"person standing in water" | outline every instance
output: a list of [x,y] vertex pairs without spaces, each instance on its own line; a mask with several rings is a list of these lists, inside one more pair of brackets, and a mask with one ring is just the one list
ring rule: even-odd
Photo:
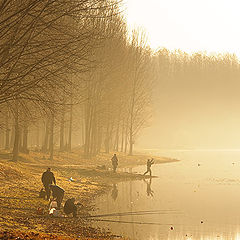
[[153,163],[154,165],[154,159],[152,158],[153,159],[148,159],[147,162],[147,171],[143,174],[146,175],[149,171],[151,177],[152,175],[151,167]]

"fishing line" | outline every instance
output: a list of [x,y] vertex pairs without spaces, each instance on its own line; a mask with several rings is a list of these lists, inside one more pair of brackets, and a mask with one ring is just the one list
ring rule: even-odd
[[[112,220],[104,219],[93,219],[93,221],[98,221],[107,222],[122,223],[133,224],[148,225],[152,225],[167,226],[172,226],[173,224],[164,224],[160,223],[152,222],[143,222],[127,221]],[[175,224],[173,225],[182,225],[180,224]]]
[[157,214],[179,214],[181,213],[175,210],[153,210],[151,211],[144,211],[128,212],[113,213],[105,214],[94,215],[86,216],[81,216],[84,218],[92,218],[97,217],[114,216],[119,216],[136,215],[140,215]]
[[17,200],[15,199],[20,200],[27,200],[40,199],[39,197],[30,197],[26,198],[16,197],[0,196],[0,199],[5,199],[14,200],[12,199]]

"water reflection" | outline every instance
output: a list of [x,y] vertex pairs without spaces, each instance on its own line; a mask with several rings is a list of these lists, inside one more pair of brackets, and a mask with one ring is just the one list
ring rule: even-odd
[[113,184],[113,187],[111,195],[114,201],[117,199],[118,193],[117,184]]
[[[101,226],[111,229],[114,233],[124,235],[136,240],[157,240],[161,239],[168,240],[218,240],[222,239],[227,240],[240,240],[240,156],[240,152],[183,152],[171,153],[171,155],[164,155],[174,158],[183,159],[179,162],[152,166],[155,175],[160,177],[143,181],[134,181],[117,183],[108,194],[97,199],[99,209],[98,214],[117,212],[132,212],[162,210],[162,212],[153,214],[120,216],[111,219],[122,221],[122,223],[109,223]],[[147,167],[142,166],[133,169],[133,172],[143,173]],[[159,223],[157,224],[136,224],[141,222],[148,223]]]
[[151,189],[152,179],[151,177],[149,180],[144,179],[144,181],[147,185],[147,189],[146,190],[147,196],[153,197],[153,195],[154,191]]

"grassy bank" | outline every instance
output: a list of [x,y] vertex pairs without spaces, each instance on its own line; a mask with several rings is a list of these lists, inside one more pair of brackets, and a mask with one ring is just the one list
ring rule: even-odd
[[[50,218],[47,211],[48,201],[38,198],[38,193],[42,187],[41,180],[41,176],[47,167],[51,167],[55,175],[58,185],[65,189],[65,193],[64,202],[67,198],[74,197],[84,205],[78,209],[79,216],[83,215],[87,215],[90,210],[94,209],[93,201],[96,197],[110,189],[109,183],[133,179],[143,179],[142,175],[120,172],[114,174],[111,170],[111,154],[103,154],[91,159],[83,159],[79,151],[74,151],[71,153],[59,153],[55,156],[53,161],[48,160],[48,156],[38,152],[31,152],[27,155],[21,154],[18,162],[10,162],[11,154],[7,152],[1,152],[0,157],[0,227],[1,233],[0,238],[4,240],[4,235],[19,236],[23,239],[99,239],[115,239],[110,233],[100,229],[91,227],[91,222],[83,218]],[[131,167],[146,163],[147,157],[142,155],[134,156],[129,156],[119,155],[119,168]],[[173,159],[159,158],[155,158],[155,163],[160,163],[174,161]],[[44,209],[44,215],[38,215],[36,211],[40,207]],[[75,181],[68,181],[71,176]]]

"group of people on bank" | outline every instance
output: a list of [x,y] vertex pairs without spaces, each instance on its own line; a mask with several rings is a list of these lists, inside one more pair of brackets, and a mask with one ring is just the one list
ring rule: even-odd
[[[47,200],[49,201],[50,199],[51,193],[53,198],[52,201],[56,201],[57,205],[56,209],[59,210],[61,206],[62,200],[63,202],[64,192],[65,192],[64,189],[57,185],[56,184],[56,180],[54,174],[52,173],[50,168],[49,168],[42,174],[42,178],[41,178],[45,191]],[[68,214],[73,214],[73,218],[77,216],[77,208],[75,204],[75,200],[74,198],[70,198],[65,202],[64,207],[63,209],[65,214],[70,215]]]
[[[46,168],[48,169],[42,174],[41,180],[43,184],[45,192],[42,189],[39,196],[45,198],[46,194],[46,198],[48,202],[50,199],[51,194],[52,196],[51,202],[56,200],[56,208],[58,211],[61,207],[64,195],[65,190],[56,184],[56,180],[54,175],[50,168]],[[63,209],[64,213],[68,215],[73,213],[73,217],[77,217],[77,207],[75,204],[75,199],[73,198],[69,198],[65,203]],[[115,153],[111,159],[113,171],[115,174],[118,164],[118,159],[116,155]],[[154,159],[148,159],[147,162],[147,170],[144,174],[145,176],[148,172],[149,173],[151,177],[152,174],[151,169],[152,164],[154,163]],[[43,194],[44,194],[44,195],[40,195]]]

